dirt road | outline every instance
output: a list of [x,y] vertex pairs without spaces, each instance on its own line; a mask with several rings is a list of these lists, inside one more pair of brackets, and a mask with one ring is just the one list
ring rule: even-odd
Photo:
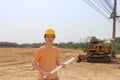
[[[33,70],[33,68],[31,64],[31,62],[33,58],[34,53],[36,49],[32,48],[0,48],[0,80],[36,80],[38,79],[38,75],[36,70]],[[76,63],[76,60],[72,63],[66,66],[65,68],[58,71],[59,76],[60,80],[120,80],[120,56],[118,55],[116,60],[113,61],[115,62],[107,63],[90,63],[86,62]],[[77,58],[78,53],[79,54],[83,52],[79,50],[61,49],[60,52],[60,60],[63,62],[70,58],[72,56],[73,56]]]

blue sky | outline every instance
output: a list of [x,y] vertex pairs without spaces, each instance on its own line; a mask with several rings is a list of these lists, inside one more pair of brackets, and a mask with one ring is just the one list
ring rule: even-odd
[[[24,43],[34,43],[44,42],[44,38],[43,37],[44,31],[48,28],[53,28],[56,32],[57,35],[56,36],[55,42],[68,42],[72,41],[74,42],[78,42],[86,40],[87,37],[92,36],[96,36],[96,37],[101,39],[106,38],[110,38],[112,37],[112,33],[113,21],[103,16],[90,7],[82,0],[0,0],[0,42],[5,42],[5,41],[9,42]],[[120,23],[117,23],[117,27],[116,34],[117,37],[120,37]],[[119,12],[120,14],[120,11],[118,11]]]

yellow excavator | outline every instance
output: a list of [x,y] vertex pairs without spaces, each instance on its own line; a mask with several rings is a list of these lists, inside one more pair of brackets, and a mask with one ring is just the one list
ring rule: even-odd
[[85,61],[89,62],[102,63],[106,63],[111,62],[111,45],[107,46],[102,45],[105,43],[103,42],[115,40],[113,39],[105,39],[101,40],[97,39],[95,40],[90,40],[90,42],[88,42],[86,47],[83,51],[84,53],[78,55],[77,63],[78,62]]

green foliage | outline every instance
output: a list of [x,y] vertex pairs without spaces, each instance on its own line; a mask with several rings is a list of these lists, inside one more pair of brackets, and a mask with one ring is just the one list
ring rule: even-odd
[[[0,42],[0,47],[14,47],[27,48],[37,48],[45,44],[46,43],[36,43],[28,44],[30,43],[24,44],[20,44],[8,42]],[[64,48],[77,49],[84,49],[86,47],[87,43],[88,42],[82,42],[76,43],[72,42],[68,42],[66,43],[54,43],[54,45],[60,48]],[[120,54],[120,37],[119,37],[115,39],[115,44],[116,42],[115,47],[116,45],[115,50],[116,54]],[[103,44],[106,48],[107,47],[111,46],[111,43],[107,43],[107,42]],[[92,40],[96,40],[97,38],[93,36],[91,39]]]
[[85,44],[84,43],[80,43],[68,42],[69,43],[65,43],[53,44],[56,46],[61,48],[65,48],[76,49],[81,49],[85,48]]
[[120,54],[120,42],[118,43],[117,43],[115,48],[116,50],[115,49],[116,54]]
[[117,37],[115,40],[115,50],[116,54],[120,54],[120,37]]
[[8,42],[0,42],[0,47],[18,47],[20,46],[16,43]]

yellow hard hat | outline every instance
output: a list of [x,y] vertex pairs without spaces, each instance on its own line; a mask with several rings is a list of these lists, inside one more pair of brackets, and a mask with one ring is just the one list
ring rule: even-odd
[[45,35],[50,34],[55,35],[55,31],[52,29],[50,28],[46,30],[44,34]]

